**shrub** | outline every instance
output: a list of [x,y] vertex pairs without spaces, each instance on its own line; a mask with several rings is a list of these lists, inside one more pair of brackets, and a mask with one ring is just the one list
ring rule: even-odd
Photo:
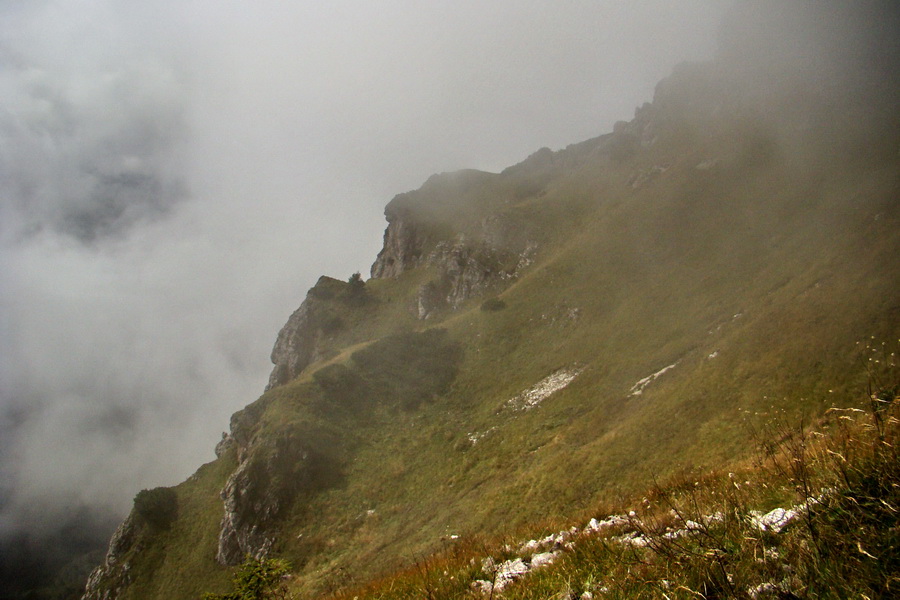
[[176,518],[178,509],[177,496],[173,488],[161,487],[142,490],[134,498],[134,508],[137,515],[140,520],[155,529],[167,529]]
[[344,298],[351,304],[362,304],[366,303],[369,297],[367,291],[365,282],[359,272],[355,272],[348,280],[348,285],[344,294]]
[[227,594],[219,594],[207,593],[202,596],[202,600],[285,600],[293,597],[287,589],[286,582],[290,572],[290,565],[286,560],[274,558],[260,559],[248,557],[238,569],[232,581],[234,590]]
[[342,364],[333,364],[322,368],[313,374],[313,380],[324,393],[328,409],[332,410],[337,407],[356,408],[365,404],[365,401],[369,399],[370,393],[362,377],[355,371]]
[[482,311],[491,312],[498,311],[502,310],[506,308],[506,303],[498,297],[493,297],[486,300],[482,303],[480,307]]
[[462,349],[458,343],[450,339],[445,329],[433,329],[418,333],[406,333],[386,337],[354,353],[351,360],[376,397],[393,402],[406,409],[416,408],[421,402],[444,393],[456,377],[459,364],[462,359]]

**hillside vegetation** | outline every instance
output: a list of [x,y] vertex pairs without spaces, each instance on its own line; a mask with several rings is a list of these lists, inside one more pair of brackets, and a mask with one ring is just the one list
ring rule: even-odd
[[869,365],[870,388],[863,398],[866,409],[832,409],[811,428],[773,418],[758,435],[751,461],[731,465],[734,471],[682,472],[652,486],[644,494],[600,505],[578,521],[559,521],[521,530],[514,536],[489,539],[476,536],[446,540],[445,548],[397,573],[336,596],[342,600],[413,598],[442,599],[497,597],[526,600],[552,598],[587,600],[595,598],[894,598],[900,585],[900,458],[897,445],[900,428],[898,394],[900,383],[895,344],[865,344],[856,355]]
[[[279,336],[270,388],[232,419],[231,432],[217,450],[217,458],[171,492],[143,496],[163,501],[162,516],[136,509],[116,535],[105,563],[92,577],[86,598],[165,599],[229,593],[233,566],[249,555],[283,559],[292,565],[291,593],[301,598],[343,594],[371,598],[493,596],[500,570],[480,563],[489,556],[500,566],[544,523],[568,525],[579,516],[626,515],[605,533],[555,548],[554,565],[503,591],[505,598],[544,598],[564,591],[630,597],[649,581],[656,597],[744,597],[755,586],[771,583],[808,598],[819,595],[813,580],[841,582],[843,564],[859,574],[859,594],[896,586],[896,533],[855,549],[842,541],[841,518],[873,530],[896,523],[895,407],[896,379],[872,414],[875,429],[841,429],[845,409],[870,408],[865,390],[873,372],[855,350],[858,340],[896,340],[900,331],[900,119],[891,105],[870,102],[896,90],[874,75],[859,89],[805,80],[760,92],[757,77],[735,79],[736,66],[723,60],[682,66],[658,86],[654,99],[611,133],[555,152],[543,149],[499,174],[472,171],[435,175],[418,190],[399,195],[388,205],[385,244],[368,281],[322,278]],[[746,514],[791,506],[805,513],[782,538],[754,532]],[[750,469],[763,441],[772,441],[768,472]],[[801,422],[836,432],[816,446]],[[847,443],[858,462],[828,462]],[[650,539],[644,546],[611,542],[612,535]],[[796,473],[791,453],[800,451],[810,472]],[[660,536],[689,526],[693,533],[669,540]],[[402,574],[366,589],[368,581],[398,571]],[[787,429],[764,433],[776,417]],[[878,509],[876,523],[857,508]]]

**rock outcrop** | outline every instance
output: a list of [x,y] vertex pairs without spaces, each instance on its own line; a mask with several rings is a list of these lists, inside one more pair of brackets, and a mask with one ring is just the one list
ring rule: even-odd
[[371,268],[371,277],[376,278],[396,278],[405,271],[416,267],[419,263],[425,245],[429,240],[428,234],[415,220],[410,209],[396,202],[392,202],[385,208],[385,217],[388,223],[384,236],[384,244]]
[[310,364],[324,357],[328,347],[327,338],[341,328],[343,324],[329,309],[329,301],[347,291],[348,283],[323,276],[309,292],[300,306],[290,317],[279,333],[271,354],[271,360],[275,366],[271,373],[266,390],[285,384],[296,377]]
[[436,311],[448,308],[455,309],[468,299],[484,295],[489,291],[499,287],[502,282],[515,278],[521,269],[529,265],[537,248],[534,244],[527,244],[517,252],[491,243],[487,239],[473,245],[462,235],[452,241],[439,243],[427,258],[427,264],[437,268],[439,275],[419,288],[416,305],[419,319],[426,319]]
[[372,278],[395,278],[414,268],[422,266],[434,268],[438,275],[419,288],[415,304],[418,318],[425,319],[435,312],[444,309],[455,309],[468,299],[479,296],[499,287],[502,282],[515,278],[521,270],[531,264],[538,245],[529,239],[528,228],[510,218],[494,213],[476,222],[457,224],[455,228],[438,220],[426,211],[416,212],[411,204],[412,200],[425,201],[420,198],[413,199],[408,195],[400,195],[389,204],[385,212],[388,223],[384,237],[384,246],[371,268]]
[[277,532],[275,526],[283,511],[299,498],[325,489],[337,480],[340,471],[335,460],[329,457],[328,448],[334,445],[321,431],[311,431],[295,426],[285,426],[276,434],[259,438],[254,434],[255,423],[251,424],[260,411],[240,412],[233,417],[231,438],[237,447],[238,466],[228,478],[221,492],[224,510],[219,533],[216,560],[225,566],[239,564],[248,556],[262,558],[267,555],[276,539]]
[[112,536],[109,547],[103,563],[92,571],[88,579],[82,600],[115,600],[126,587],[131,583],[130,570],[130,565],[126,558],[127,554],[132,550],[136,542],[136,525],[133,513],[123,521]]
[[265,557],[274,539],[266,536],[263,530],[264,525],[270,522],[279,511],[280,504],[277,498],[263,490],[258,489],[258,483],[254,481],[252,475],[255,471],[250,460],[245,460],[228,479],[221,493],[224,505],[224,513],[220,529],[216,559],[222,565],[236,565],[249,555],[259,559]]

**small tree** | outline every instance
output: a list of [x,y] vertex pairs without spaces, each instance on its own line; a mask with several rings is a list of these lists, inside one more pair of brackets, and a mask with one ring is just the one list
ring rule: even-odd
[[286,586],[285,580],[290,572],[290,566],[288,562],[282,559],[273,558],[269,559],[256,559],[249,556],[238,569],[232,581],[234,590],[227,594],[204,593],[201,600],[287,600],[293,598]]
[[142,490],[134,498],[134,508],[140,520],[158,530],[167,529],[177,517],[178,510],[176,493],[172,488],[162,487]]
[[367,295],[366,284],[361,275],[360,272],[355,272],[348,280],[349,287],[347,289],[346,298],[352,302],[357,303],[364,303],[367,299]]

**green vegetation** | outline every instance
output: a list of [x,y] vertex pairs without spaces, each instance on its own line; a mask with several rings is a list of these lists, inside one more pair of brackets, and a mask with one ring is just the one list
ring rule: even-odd
[[481,305],[481,310],[490,312],[502,310],[506,308],[506,303],[501,299],[496,297],[492,297],[484,301]]
[[141,490],[134,499],[134,510],[137,517],[143,522],[156,529],[167,529],[177,517],[178,507],[177,494],[172,488],[159,487],[148,490]]
[[365,282],[364,282],[360,273],[356,272],[349,278],[346,293],[346,297],[349,302],[357,304],[364,304],[368,299]]
[[407,409],[414,408],[423,401],[445,393],[456,376],[459,363],[462,357],[460,345],[448,339],[447,330],[431,329],[420,333],[410,333],[388,336],[354,353],[351,358],[353,363],[360,375],[368,384],[373,395],[386,401],[394,402]]
[[[233,416],[233,448],[175,489],[177,514],[164,529],[141,528],[125,556],[131,581],[122,598],[194,598],[203,592],[228,593],[228,571],[214,561],[223,508],[220,492],[240,463],[250,475],[242,506],[272,507],[260,521],[272,553],[296,565],[289,588],[296,597],[432,598],[473,596],[472,582],[497,575],[483,572],[481,559],[512,560],[522,541],[617,512],[637,516],[586,539],[502,592],[510,598],[544,598],[567,594],[634,598],[646,584],[650,597],[743,597],[768,582],[800,597],[828,596],[827,584],[876,598],[896,588],[895,462],[896,389],[873,377],[871,348],[861,346],[862,363],[847,352],[862,335],[894,340],[900,330],[900,183],[893,130],[889,126],[844,160],[834,160],[833,148],[796,154],[803,139],[784,140],[776,126],[715,97],[693,102],[698,94],[727,93],[696,66],[661,86],[663,101],[617,132],[555,152],[543,150],[498,175],[469,171],[432,177],[421,189],[396,197],[388,211],[420,236],[410,250],[410,268],[394,278],[321,279],[308,295],[319,360]],[[417,319],[421,287],[478,263],[511,274],[458,306]],[[803,505],[806,512],[778,535],[754,529],[746,514]],[[643,547],[614,541],[624,535],[652,540]],[[425,260],[435,252],[450,256],[443,267]],[[857,396],[870,379],[877,401]],[[692,521],[690,536],[663,537]],[[755,468],[754,448],[771,440]],[[640,128],[652,119],[654,137],[642,136]],[[856,422],[857,410],[867,410],[869,423]],[[782,427],[802,420],[816,427]]]
[[[895,354],[882,352],[879,372],[889,377],[869,395],[868,409],[835,409],[813,427],[789,426],[782,419],[769,421],[764,439],[758,439],[756,461],[731,472],[681,473],[643,493],[615,503],[607,503],[590,513],[597,517],[586,528],[584,520],[520,532],[519,540],[503,538],[489,542],[473,537],[458,539],[426,560],[366,586],[339,594],[337,599],[382,600],[422,597],[434,600],[501,596],[506,599],[589,598],[894,598],[900,581],[900,383]],[[517,558],[527,572],[500,583]],[[559,527],[566,542],[536,542]],[[529,532],[534,540],[525,545]]]
[[232,581],[234,591],[224,594],[204,593],[202,600],[286,600],[293,597],[288,590],[287,585],[291,566],[286,561],[274,558],[266,559],[256,559],[249,557],[238,569]]
[[[222,501],[219,494],[226,477],[236,467],[235,454],[231,452],[214,462],[203,466],[186,481],[173,488],[177,496],[178,516],[167,529],[159,530],[143,527],[138,523],[129,536],[133,541],[119,557],[118,567],[127,566],[131,584],[118,595],[123,600],[142,600],[146,598],[196,598],[206,591],[217,591],[226,589],[229,580],[227,571],[214,565],[218,529],[222,515]],[[120,585],[115,579],[105,584],[114,587]]]

